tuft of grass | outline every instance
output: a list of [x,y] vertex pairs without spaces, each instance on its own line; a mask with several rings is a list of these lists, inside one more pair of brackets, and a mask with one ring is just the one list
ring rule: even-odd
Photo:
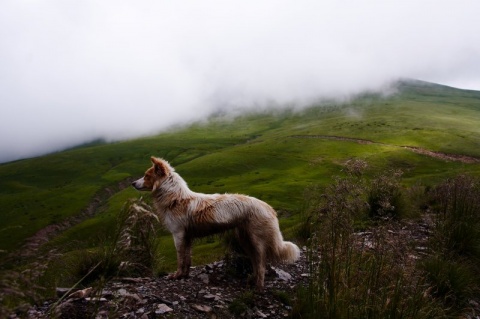
[[422,262],[420,266],[426,274],[426,278],[433,288],[430,291],[433,296],[441,301],[453,313],[463,309],[467,304],[470,298],[474,297],[478,290],[478,273],[475,272],[475,268],[468,264],[463,262],[445,258],[437,255],[428,258]]
[[28,264],[23,266],[19,269],[11,269],[0,273],[0,318],[7,318],[14,309],[18,314],[26,316],[26,312],[31,305],[36,303],[48,296],[50,292],[49,285],[51,285],[46,275],[48,268],[55,260],[59,258],[59,252],[55,250],[50,250],[34,261]]
[[480,274],[480,179],[465,175],[460,175],[447,180],[432,191],[433,195],[432,202],[435,215],[435,225],[429,246],[430,250],[430,256],[420,264],[420,269],[424,271],[426,278],[432,287],[431,294],[442,302],[452,315],[457,315],[470,306],[468,301],[477,299],[480,292],[480,282],[478,274]]
[[272,289],[272,294],[274,297],[276,299],[283,304],[288,306],[292,306],[293,302],[291,297],[288,292],[276,289],[274,289],[273,291]]
[[476,261],[480,261],[480,179],[465,175],[460,175],[456,177],[448,180],[436,188],[434,194],[435,210],[437,213],[436,227],[437,231],[437,242],[441,243],[447,249],[446,253],[450,253],[456,256],[471,258]]
[[118,236],[116,236],[116,245],[114,253],[116,253],[124,259],[121,265],[121,271],[126,272],[130,275],[152,275],[155,268],[157,268],[161,261],[158,255],[159,246],[157,237],[158,229],[160,225],[158,217],[154,212],[152,208],[140,199],[130,200],[122,210],[119,215],[119,221]]
[[229,311],[234,315],[237,316],[242,316],[248,309],[253,307],[255,303],[255,295],[253,291],[246,291],[239,296],[239,297],[234,299],[228,306]]
[[163,260],[159,253],[159,243],[158,230],[159,222],[157,217],[152,211],[149,205],[140,199],[126,201],[117,216],[116,229],[111,235],[101,240],[97,247],[71,251],[55,263],[51,268],[50,273],[54,272],[61,285],[68,286],[79,281],[78,285],[85,286],[94,285],[98,282],[104,282],[115,276],[144,276],[153,275],[162,264]]
[[228,309],[233,315],[237,316],[240,316],[248,310],[248,307],[239,299],[235,299],[228,305]]

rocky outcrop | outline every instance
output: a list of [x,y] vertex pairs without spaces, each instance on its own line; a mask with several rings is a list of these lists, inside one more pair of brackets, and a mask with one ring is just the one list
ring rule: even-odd
[[291,313],[295,289],[300,285],[305,284],[308,278],[304,253],[295,264],[269,267],[266,278],[264,292],[255,292],[254,286],[249,284],[245,275],[238,276],[238,270],[231,269],[231,261],[220,261],[203,266],[192,267],[190,278],[179,280],[171,280],[166,277],[156,278],[119,278],[111,281],[102,287],[90,287],[72,292],[60,288],[56,291],[61,299],[48,301],[42,305],[29,309],[28,318],[47,318],[52,317],[73,319],[78,318],[192,318],[285,318]]

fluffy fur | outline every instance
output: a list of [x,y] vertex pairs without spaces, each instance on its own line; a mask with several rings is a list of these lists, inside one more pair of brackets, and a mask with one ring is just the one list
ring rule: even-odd
[[147,170],[144,176],[131,184],[138,190],[145,191],[151,191],[155,206],[167,229],[172,233],[177,253],[177,271],[169,276],[173,278],[188,277],[191,264],[191,252],[192,240],[196,237],[200,237],[228,230],[233,229],[238,240],[243,249],[250,259],[253,267],[253,273],[256,286],[260,291],[264,286],[264,279],[267,260],[273,262],[293,262],[299,258],[300,250],[295,244],[283,240],[275,210],[263,201],[249,196],[234,194],[204,194],[191,191],[185,182],[165,160],[152,157],[153,166]]

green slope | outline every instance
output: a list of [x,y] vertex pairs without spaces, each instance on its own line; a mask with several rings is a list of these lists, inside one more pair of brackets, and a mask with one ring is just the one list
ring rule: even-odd
[[[333,175],[340,174],[344,162],[351,158],[362,158],[370,164],[371,172],[388,167],[399,167],[405,171],[405,183],[433,183],[446,176],[464,172],[480,174],[480,164],[449,161],[413,152],[401,146],[421,147],[432,151],[476,157],[480,158],[480,92],[460,90],[418,81],[402,81],[397,84],[398,92],[388,97],[365,94],[344,103],[331,103],[314,106],[299,112],[289,110],[258,114],[248,114],[232,119],[216,117],[204,122],[156,136],[118,143],[87,146],[33,159],[23,160],[0,165],[0,250],[11,251],[19,248],[25,239],[44,227],[79,214],[89,206],[95,215],[64,233],[54,241],[59,244],[79,240],[79,247],[94,245],[99,236],[105,236],[112,227],[116,213],[127,198],[143,195],[129,188],[119,191],[118,183],[127,179],[140,177],[149,165],[149,155],[161,156],[170,161],[194,191],[213,193],[218,192],[246,193],[265,200],[281,211],[293,212],[293,217],[281,220],[284,228],[295,222],[295,213],[301,210],[304,190],[307,185],[328,183]],[[354,139],[368,140],[372,143],[360,143]],[[98,204],[90,204],[95,197]]]

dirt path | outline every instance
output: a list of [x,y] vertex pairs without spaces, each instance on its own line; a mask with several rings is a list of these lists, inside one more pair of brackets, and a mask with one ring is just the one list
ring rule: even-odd
[[465,163],[467,164],[480,163],[480,158],[465,155],[453,154],[449,154],[441,152],[437,152],[429,150],[423,148],[408,146],[402,146],[372,141],[370,140],[338,136],[330,135],[293,135],[289,137],[296,138],[328,139],[331,140],[348,141],[357,143],[362,144],[369,144],[382,145],[402,148],[406,149],[415,153],[425,155],[434,158],[441,159],[445,161],[451,161]]
[[96,215],[101,208],[112,195],[130,186],[131,182],[134,178],[128,178],[114,185],[109,186],[97,191],[90,201],[80,213],[76,215],[67,218],[61,222],[49,225],[39,230],[32,236],[26,239],[24,244],[20,248],[13,251],[7,256],[6,260],[14,260],[19,261],[36,256],[40,252],[39,249],[45,244],[66,230]]

